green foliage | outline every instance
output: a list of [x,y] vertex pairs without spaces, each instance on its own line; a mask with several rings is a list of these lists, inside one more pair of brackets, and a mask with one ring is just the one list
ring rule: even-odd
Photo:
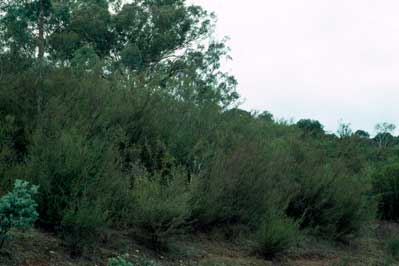
[[217,154],[209,164],[209,172],[205,173],[196,186],[193,204],[195,218],[201,225],[206,227],[219,224],[256,223],[267,207],[264,202],[272,202],[275,204],[279,204],[285,192],[278,190],[277,187],[284,188],[283,184],[286,180],[277,180],[273,174],[280,174],[277,172],[278,166],[273,163],[280,165],[280,163],[269,161],[269,155],[264,153],[263,148],[260,143],[256,144],[243,141],[239,146],[234,145],[228,152]]
[[337,240],[346,240],[355,236],[361,231],[363,225],[368,223],[373,217],[375,204],[372,199],[369,199],[370,190],[367,179],[363,179],[355,176],[347,176],[344,172],[335,170],[340,166],[336,165],[322,169],[314,169],[309,176],[304,176],[299,182],[299,189],[288,206],[287,213],[290,217],[297,219],[300,223],[301,228],[310,228],[313,232],[326,238]]
[[398,259],[399,259],[399,239],[391,239],[386,242],[386,247],[389,253],[393,258]]
[[23,136],[20,136],[21,132],[18,132],[18,127],[16,124],[16,119],[12,116],[5,116],[0,122],[0,184],[0,194],[6,193],[5,190],[9,188],[11,179],[9,180],[7,171],[14,166],[18,161],[20,156],[19,155],[20,151],[15,147],[16,141],[21,142],[23,141]]
[[289,129],[283,131],[281,126],[271,123],[266,123],[262,120],[254,119],[250,113],[235,108],[224,113],[213,139],[212,152],[203,159],[206,166],[202,168],[194,192],[192,203],[194,217],[201,229],[219,225],[232,224],[257,224],[269,206],[284,206],[289,194],[290,187],[288,175],[290,170],[287,166],[292,162],[289,153],[289,147],[284,140],[278,140],[278,136],[288,137],[297,133]]
[[376,168],[373,175],[373,186],[374,192],[377,196],[379,200],[378,208],[381,218],[389,220],[399,220],[399,163],[394,162],[389,164]]
[[[10,177],[29,180],[41,187],[37,197],[40,224],[59,230],[75,255],[79,255],[95,243],[98,232],[107,227],[133,228],[155,248],[159,248],[186,229],[208,229],[233,225],[260,234],[266,252],[286,248],[295,224],[322,237],[339,240],[355,235],[374,215],[373,195],[367,173],[369,169],[397,158],[396,138],[391,135],[393,125],[381,124],[378,137],[370,141],[364,131],[353,134],[344,126],[341,138],[324,132],[323,126],[316,120],[304,119],[295,124],[275,120],[270,112],[255,114],[238,108],[237,82],[233,76],[221,70],[221,62],[230,56],[225,40],[215,41],[211,34],[215,16],[183,0],[138,0],[127,3],[111,0],[82,0],[66,1],[44,0],[14,1],[0,1],[0,136],[0,194],[4,194],[12,184]],[[381,199],[380,212],[395,217],[395,169],[377,172],[374,179],[374,191]],[[267,214],[277,209],[283,212],[267,220]],[[288,233],[275,234],[286,228]]]
[[367,132],[363,130],[357,130],[354,134],[359,137],[364,139],[368,139],[370,138],[370,134]]
[[111,257],[108,261],[108,266],[134,266],[134,264],[130,262],[129,262],[124,258],[126,257],[119,256],[118,257],[112,258]]
[[54,130],[49,123],[46,132],[38,131],[30,150],[30,155],[25,167],[25,174],[41,186],[40,193],[38,198],[40,218],[41,223],[58,230],[61,234],[74,257],[94,248],[99,234],[112,220],[125,211],[128,203],[123,192],[127,189],[128,180],[119,168],[116,152],[108,141],[101,139],[89,139],[76,129],[55,130],[56,135],[51,135]]
[[282,252],[286,251],[297,243],[299,239],[299,230],[297,225],[294,221],[275,211],[271,211],[271,212],[264,216],[256,232],[256,238],[257,244],[256,249],[259,253],[268,258],[273,257],[277,255]]
[[188,177],[182,172],[176,169],[169,176],[163,177],[157,175],[153,176],[136,176],[134,186],[132,191],[135,209],[132,213],[131,221],[139,228],[139,237],[152,247],[157,249],[166,248],[170,237],[182,232],[185,223],[190,214],[190,210],[188,204],[190,193],[186,178]]
[[302,129],[305,135],[309,135],[313,137],[315,137],[323,135],[324,133],[323,125],[318,121],[316,120],[306,119],[302,119],[298,121],[296,125],[301,129]]
[[13,190],[4,196],[0,198],[0,248],[2,247],[5,241],[8,237],[7,233],[13,228],[20,229],[26,229],[31,227],[38,217],[38,213],[36,211],[37,204],[32,197],[36,194],[38,190],[38,186],[31,186],[28,182],[20,180],[16,180],[14,186]]
[[347,123],[341,122],[339,125],[337,132],[340,138],[346,138],[351,137],[353,133],[351,127],[350,123]]
[[126,256],[119,256],[114,258],[110,258],[108,261],[108,262],[107,266],[153,266],[157,265],[153,261],[143,258],[137,258],[135,263],[130,262],[127,260],[128,258],[127,254]]
[[86,252],[86,253],[94,249],[96,245],[95,244],[98,240],[98,235],[105,229],[106,221],[106,212],[100,209],[99,204],[88,203],[84,199],[69,208],[65,213],[61,222],[62,236],[70,250],[72,256],[79,256]]
[[[44,132],[39,132],[31,149],[30,154],[30,158],[27,165],[27,172],[32,179],[41,186],[41,193],[39,198],[41,218],[43,222],[51,224],[59,224],[62,220],[65,213],[75,201],[81,198],[87,199],[87,201],[94,201],[100,196],[96,193],[106,189],[107,182],[106,177],[106,173],[113,168],[107,161],[107,156],[110,156],[111,151],[107,150],[104,146],[93,140],[89,141],[83,136],[75,130],[63,130],[60,135],[47,137]],[[106,191],[104,191],[103,197],[107,196]],[[107,169],[104,167],[111,167]]]

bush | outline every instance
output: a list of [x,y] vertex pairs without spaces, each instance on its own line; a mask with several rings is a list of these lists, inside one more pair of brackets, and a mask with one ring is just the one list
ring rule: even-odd
[[389,253],[393,258],[398,259],[399,257],[399,239],[391,239],[387,241],[386,246],[387,249]]
[[134,205],[136,209],[131,214],[131,218],[134,224],[139,230],[138,235],[145,243],[156,249],[166,248],[170,238],[182,232],[185,223],[190,214],[188,202],[190,197],[190,192],[187,183],[187,178],[183,172],[176,169],[172,171],[171,176],[163,178],[157,175],[151,175],[136,177],[135,180],[133,190]]
[[369,183],[367,179],[354,176],[349,176],[337,169],[344,169],[338,165],[334,165],[333,167],[325,166],[318,169],[315,167],[304,177],[298,180],[299,187],[295,195],[291,200],[287,210],[287,216],[297,219],[302,229],[310,229],[311,232],[317,235],[328,239],[344,241],[357,235],[361,230],[363,225],[369,222],[374,216],[374,201],[369,197],[370,189]]
[[38,213],[36,211],[37,204],[31,197],[37,193],[38,187],[36,186],[30,186],[28,182],[20,180],[16,180],[13,190],[1,198],[0,199],[0,249],[3,245],[8,236],[8,231],[13,228],[20,229],[25,229],[30,227],[35,222],[38,217]]
[[263,220],[260,224],[258,229],[256,233],[256,239],[257,243],[256,250],[261,254],[266,257],[273,257],[282,252],[286,251],[291,247],[298,241],[299,237],[299,232],[297,224],[292,220],[277,212],[272,212],[265,216]]
[[95,203],[86,202],[83,200],[71,205],[71,206],[65,213],[61,224],[62,236],[71,252],[72,257],[80,256],[84,253],[93,249],[100,233],[105,229],[106,221],[106,213]]
[[11,189],[13,180],[11,177],[15,177],[14,169],[20,162],[23,155],[25,151],[25,145],[26,137],[24,132],[18,126],[15,117],[11,116],[5,116],[4,118],[0,116],[0,196],[10,189]]
[[108,265],[106,266],[153,266],[157,265],[152,261],[147,259],[141,258],[137,258],[135,263],[130,262],[127,260],[128,256],[127,255],[125,256],[119,256],[114,258],[110,258],[108,261]]
[[65,129],[52,136],[48,136],[49,132],[38,131],[33,145],[30,150],[30,157],[27,163],[27,176],[36,183],[40,185],[40,193],[38,198],[40,206],[39,210],[41,222],[52,226],[59,226],[66,211],[80,198],[84,195],[88,201],[100,197],[106,198],[107,193],[111,191],[104,182],[112,182],[106,180],[107,171],[114,168],[109,161],[113,159],[110,155],[110,152],[100,140],[88,140],[86,136],[75,129]]
[[119,168],[118,155],[113,146],[108,140],[100,138],[90,138],[79,130],[71,128],[65,128],[56,133],[52,132],[51,126],[49,122],[50,129],[46,131],[39,130],[36,134],[30,150],[30,156],[26,166],[26,176],[40,185],[40,192],[38,196],[40,220],[41,224],[60,232],[71,252],[75,256],[81,255],[88,248],[92,248],[99,231],[108,226],[110,218],[125,210],[123,205],[131,204],[125,198],[129,189],[128,178],[122,174]]
[[395,162],[382,167],[375,170],[373,177],[373,189],[379,200],[378,204],[378,208],[379,214],[382,219],[391,220],[399,220],[399,163]]
[[194,218],[197,222],[197,226],[201,229],[210,229],[214,227],[239,224],[244,225],[248,225],[253,228],[257,227],[258,222],[263,219],[263,214],[268,210],[270,206],[284,206],[285,197],[289,189],[287,171],[289,163],[288,155],[282,154],[286,151],[284,146],[281,152],[279,147],[260,141],[255,142],[247,140],[240,140],[226,151],[221,151],[216,154],[209,163],[208,168],[198,181],[195,187],[194,201],[192,202]]

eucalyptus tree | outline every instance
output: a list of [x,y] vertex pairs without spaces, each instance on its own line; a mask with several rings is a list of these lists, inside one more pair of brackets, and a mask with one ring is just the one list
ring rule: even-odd
[[17,54],[29,57],[35,57],[41,60],[45,57],[47,40],[53,32],[63,27],[69,15],[69,11],[72,1],[62,0],[23,0],[19,1],[5,0],[0,3],[0,31],[3,41],[3,51],[7,51],[13,54]]
[[134,0],[123,4],[118,0],[24,0],[20,1],[6,0],[0,3],[0,32],[2,41],[2,50],[11,54],[17,54],[42,61],[45,57],[47,63],[54,66],[83,66],[88,69],[100,63],[106,71],[101,74],[120,74],[142,87],[148,86],[149,83],[158,88],[165,88],[181,97],[193,99],[194,94],[197,102],[206,102],[213,101],[226,106],[237,98],[235,91],[236,82],[233,77],[220,71],[221,60],[229,55],[224,42],[209,41],[213,33],[214,15],[198,6],[189,4],[184,0]]
[[366,131],[362,130],[357,130],[354,134],[354,135],[359,137],[360,138],[364,139],[368,139],[370,138],[370,134]]
[[380,123],[375,126],[376,135],[374,138],[374,140],[377,145],[380,149],[382,148],[386,148],[394,143],[395,140],[392,134],[395,130],[396,129],[396,125],[390,123],[384,122],[385,123]]
[[348,138],[352,136],[353,134],[353,132],[351,128],[351,124],[349,123],[347,123],[341,122],[338,127],[337,132],[338,136],[342,139],[344,138]]
[[324,131],[324,127],[319,121],[310,119],[301,119],[296,123],[297,127],[304,131],[304,135],[313,136],[311,137],[321,136],[325,133]]

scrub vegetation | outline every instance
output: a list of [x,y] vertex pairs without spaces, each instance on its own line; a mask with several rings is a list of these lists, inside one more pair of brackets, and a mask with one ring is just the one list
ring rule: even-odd
[[[239,256],[233,261],[215,261],[197,265],[257,265],[258,261],[287,258],[316,244],[338,247],[352,247],[367,238],[370,256],[394,264],[398,255],[397,240],[391,238],[384,245],[378,237],[379,224],[394,226],[399,217],[399,138],[392,135],[396,126],[386,123],[377,124],[375,137],[362,130],[353,132],[348,124],[342,124],[336,133],[326,132],[320,122],[305,118],[295,123],[277,120],[268,112],[250,112],[240,109],[241,98],[236,91],[237,80],[221,69],[222,62],[230,57],[225,41],[218,41],[213,35],[215,15],[184,0],[136,0],[126,3],[115,0],[2,0],[0,6],[0,241],[5,240],[9,232],[16,237],[5,242],[0,258],[10,261],[19,259],[7,250],[22,246],[21,238],[27,237],[26,243],[51,236],[47,243],[62,243],[62,251],[75,260],[103,261],[99,265],[156,265],[157,255],[188,258],[189,245],[200,250],[193,242],[204,243],[211,237],[242,247],[244,256],[254,256],[257,261],[238,264]],[[147,256],[120,256],[131,249],[114,244],[117,240],[148,250]],[[14,265],[44,265],[48,264],[27,264],[26,260]],[[107,244],[111,253],[101,253]],[[216,254],[218,249],[214,244],[211,254]],[[185,248],[181,255],[176,247]],[[34,231],[25,230],[33,224]]]

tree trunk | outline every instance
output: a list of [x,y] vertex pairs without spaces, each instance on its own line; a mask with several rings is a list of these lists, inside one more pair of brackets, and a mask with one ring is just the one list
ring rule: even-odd
[[43,77],[42,77],[44,53],[45,53],[45,35],[44,31],[45,23],[45,14],[44,7],[45,9],[44,0],[39,0],[39,5],[38,26],[38,49],[39,71],[39,81],[37,89],[37,113],[40,117],[41,111],[42,101],[42,93]]
[[44,57],[44,51],[45,47],[44,40],[44,9],[43,0],[40,0],[40,8],[38,22],[38,29],[39,33],[38,40],[38,58],[41,62]]

